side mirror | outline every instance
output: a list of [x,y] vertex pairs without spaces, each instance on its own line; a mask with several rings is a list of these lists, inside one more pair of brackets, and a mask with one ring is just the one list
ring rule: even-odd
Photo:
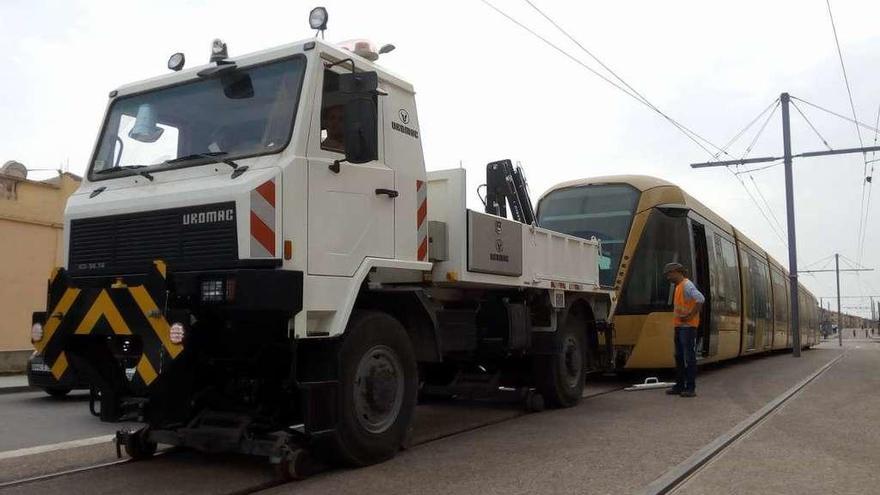
[[350,94],[373,94],[378,88],[378,77],[376,72],[363,72],[339,74],[339,89],[341,93]]
[[345,116],[344,120],[345,132],[344,136],[346,155],[346,161],[356,164],[364,163],[378,159],[378,136],[376,108],[372,97],[364,96],[353,98],[345,104]]

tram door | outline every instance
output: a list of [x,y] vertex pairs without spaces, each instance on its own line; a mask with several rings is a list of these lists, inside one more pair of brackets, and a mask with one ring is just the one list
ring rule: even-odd
[[694,269],[692,280],[704,295],[706,300],[702,308],[697,343],[698,357],[707,357],[714,354],[717,350],[717,342],[713,342],[711,331],[711,294],[709,272],[709,259],[705,226],[691,218]]

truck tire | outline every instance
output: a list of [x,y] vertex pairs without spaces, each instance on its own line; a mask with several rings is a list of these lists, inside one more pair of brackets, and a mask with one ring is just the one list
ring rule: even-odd
[[358,310],[352,313],[340,351],[339,419],[331,447],[338,461],[351,466],[364,466],[392,458],[409,437],[417,398],[418,374],[414,351],[405,329],[396,319],[385,313],[374,311]]
[[582,396],[585,384],[586,353],[585,348],[585,331],[587,327],[587,320],[581,311],[570,309],[566,315],[563,325],[557,330],[557,349],[554,354],[534,356],[534,374],[538,391],[542,394],[547,404],[552,407],[571,407],[578,403]]

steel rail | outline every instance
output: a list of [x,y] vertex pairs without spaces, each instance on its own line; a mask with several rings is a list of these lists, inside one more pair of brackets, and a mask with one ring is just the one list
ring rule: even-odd
[[798,395],[808,385],[842,359],[847,354],[844,352],[821,367],[809,376],[781,394],[766,404],[760,409],[714,440],[700,449],[684,461],[671,469],[648,485],[640,493],[644,495],[659,495],[673,492],[682,486],[687,481],[700,472],[710,461],[723,453],[740,439],[775,414],[787,402]]

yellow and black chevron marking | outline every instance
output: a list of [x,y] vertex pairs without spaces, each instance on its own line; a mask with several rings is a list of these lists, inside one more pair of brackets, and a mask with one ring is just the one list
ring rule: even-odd
[[44,326],[44,338],[35,344],[37,351],[41,353],[54,376],[59,380],[68,368],[68,358],[64,351],[69,338],[74,335],[140,335],[143,345],[143,353],[136,367],[136,376],[147,387],[161,374],[161,363],[169,357],[174,360],[183,350],[183,346],[170,342],[170,325],[164,315],[164,311],[167,295],[165,280],[167,270],[164,262],[156,261],[144,284],[128,286],[121,278],[109,288],[72,287],[64,269],[55,269],[49,284],[47,321]]

